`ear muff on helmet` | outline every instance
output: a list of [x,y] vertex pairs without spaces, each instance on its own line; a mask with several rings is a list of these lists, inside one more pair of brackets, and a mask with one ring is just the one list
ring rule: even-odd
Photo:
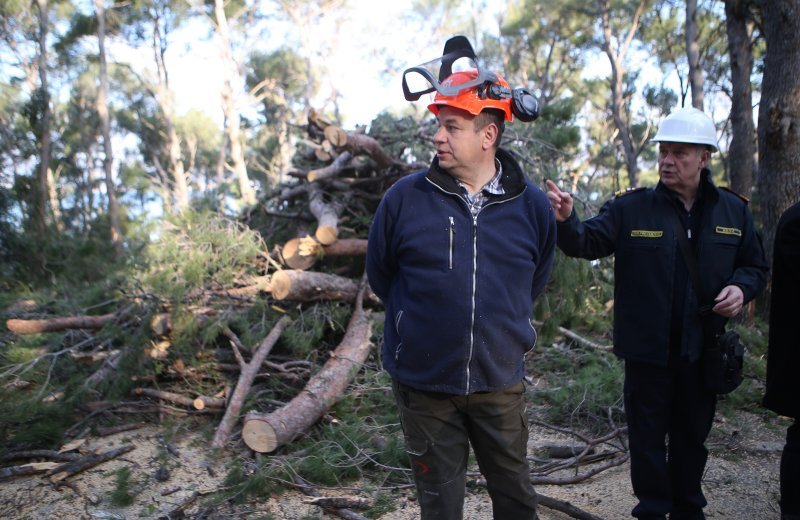
[[523,122],[531,122],[537,119],[539,115],[540,107],[538,99],[530,93],[527,89],[521,88],[517,88],[511,89],[499,83],[487,82],[477,88],[478,96],[482,99],[492,99],[497,100],[510,99],[511,109],[513,115]]
[[521,88],[516,88],[512,90],[512,100],[511,105],[513,114],[521,121],[526,122],[532,122],[538,118],[540,110],[540,105],[538,99],[530,93],[527,89]]

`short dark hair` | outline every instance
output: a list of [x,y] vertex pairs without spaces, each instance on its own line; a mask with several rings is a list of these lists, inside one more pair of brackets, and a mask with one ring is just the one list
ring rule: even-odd
[[498,134],[494,144],[494,148],[498,148],[502,139],[505,127],[505,115],[502,110],[490,108],[486,108],[474,118],[474,126],[476,131],[478,131],[490,124],[495,124],[498,130]]

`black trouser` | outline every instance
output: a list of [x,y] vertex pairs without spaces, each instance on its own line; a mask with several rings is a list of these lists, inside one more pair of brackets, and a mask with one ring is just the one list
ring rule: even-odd
[[787,429],[786,443],[784,447],[781,459],[780,469],[781,512],[784,518],[794,520],[800,520],[800,420],[795,419],[794,423]]
[[528,424],[526,416],[522,382],[500,392],[474,394],[463,396],[418,391],[394,382],[393,387],[413,471],[423,520],[462,520],[469,446],[471,442],[481,472],[486,480],[495,519],[533,520],[536,516],[537,497],[530,482],[530,472],[527,456]]
[[632,511],[632,515],[639,518],[665,518],[668,513],[671,519],[705,519],[702,509],[707,503],[701,488],[701,481],[708,455],[704,444],[713,422],[717,396],[703,387],[699,362],[675,361],[674,366],[664,367],[628,360],[625,364],[624,398],[629,437],[632,485],[639,502]]

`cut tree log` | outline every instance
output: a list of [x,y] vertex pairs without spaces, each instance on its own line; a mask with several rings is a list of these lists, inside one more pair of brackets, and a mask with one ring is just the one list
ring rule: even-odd
[[[215,433],[212,446],[218,448],[224,447],[227,442],[234,424],[238,419],[243,403],[264,360],[280,336],[283,330],[290,322],[289,317],[283,316],[257,348],[249,363],[244,361],[237,346],[238,338],[232,340],[232,347],[240,366],[240,376],[225,413]],[[231,331],[227,328],[226,335],[233,335]]]
[[128,444],[107,451],[102,453],[93,453],[74,461],[64,464],[52,469],[46,473],[50,481],[54,483],[60,481],[94,466],[115,458],[131,451],[136,447],[132,444]]
[[367,240],[358,238],[340,239],[329,245],[323,245],[313,237],[306,236],[291,239],[284,244],[281,254],[285,265],[293,269],[306,270],[312,267],[319,257],[328,256],[365,256],[367,248]]
[[570,517],[579,520],[603,520],[603,518],[581,509],[567,501],[565,501],[537,493],[539,505],[564,513]]
[[6,325],[8,330],[17,334],[32,334],[63,331],[73,329],[100,329],[108,322],[112,320],[116,317],[116,312],[98,316],[77,316],[27,320],[21,319],[11,319],[7,320]]
[[291,300],[304,301],[333,300],[354,301],[358,292],[358,284],[352,279],[331,274],[311,271],[291,270],[280,270],[273,273],[269,288],[272,295],[276,300]]
[[309,202],[309,208],[311,212],[317,220],[318,224],[315,233],[315,237],[322,245],[329,245],[335,242],[338,238],[338,224],[339,214],[342,209],[340,204],[336,203],[328,203],[324,201],[322,190],[315,184],[310,185]]
[[320,371],[311,378],[301,393],[284,406],[268,414],[250,412],[245,418],[242,437],[247,446],[257,452],[265,453],[271,452],[289,442],[304,432],[320,419],[340,397],[364,362],[370,352],[371,318],[363,308],[363,299],[367,289],[366,276],[362,276],[353,312],[344,337]]
[[385,169],[395,164],[395,162],[383,149],[380,143],[373,138],[362,133],[354,132],[347,132],[335,125],[329,125],[324,128],[324,135],[326,141],[338,149],[343,148],[348,151],[354,156],[366,154],[375,162],[379,169]]
[[303,500],[303,503],[318,506],[323,508],[350,509],[361,509],[363,510],[371,508],[371,502],[365,498],[354,496],[320,496]]
[[[322,508],[324,512],[330,515],[339,517],[345,520],[366,520],[365,517],[346,507],[343,508],[339,507],[327,506],[322,503],[315,504]],[[298,475],[294,475],[292,480],[295,486],[297,487],[305,494],[312,497],[322,497],[321,493]]]
[[224,399],[219,399],[206,396],[200,396],[196,398],[187,397],[176,393],[149,388],[139,388],[132,389],[131,393],[136,396],[145,396],[172,403],[194,408],[198,410],[202,410],[206,408],[213,409],[220,409],[224,407],[225,403]]
[[315,182],[339,175],[349,164],[352,158],[352,154],[347,151],[343,152],[330,164],[322,168],[311,170],[306,177],[308,182]]
[[348,133],[339,127],[334,125],[330,125],[324,128],[323,133],[327,141],[333,146],[338,148],[346,145],[348,141]]
[[3,480],[15,477],[32,475],[45,472],[59,466],[59,464],[55,462],[35,462],[23,465],[6,467],[0,468],[0,481]]
[[347,138],[344,145],[346,150],[350,151],[354,155],[365,154],[371,157],[375,162],[379,169],[385,169],[396,163],[383,149],[379,142],[373,138],[364,134],[356,133],[347,133]]
[[311,268],[314,264],[316,260],[315,255],[306,255],[301,253],[301,241],[308,240],[318,243],[316,240],[310,237],[299,237],[288,240],[281,249],[281,256],[285,265],[293,269],[304,270]]

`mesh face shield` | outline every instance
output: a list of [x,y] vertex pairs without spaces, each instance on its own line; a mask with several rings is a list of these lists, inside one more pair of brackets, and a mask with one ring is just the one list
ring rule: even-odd
[[[409,101],[417,101],[422,95],[435,92],[448,97],[455,96],[462,91],[470,89],[489,81],[496,81],[496,76],[492,73],[481,68],[471,44],[465,36],[455,36],[446,42],[441,57],[407,69],[403,72],[402,85],[405,99]],[[470,70],[478,71],[475,78],[467,82],[454,85],[443,85],[444,80],[456,72]]]

